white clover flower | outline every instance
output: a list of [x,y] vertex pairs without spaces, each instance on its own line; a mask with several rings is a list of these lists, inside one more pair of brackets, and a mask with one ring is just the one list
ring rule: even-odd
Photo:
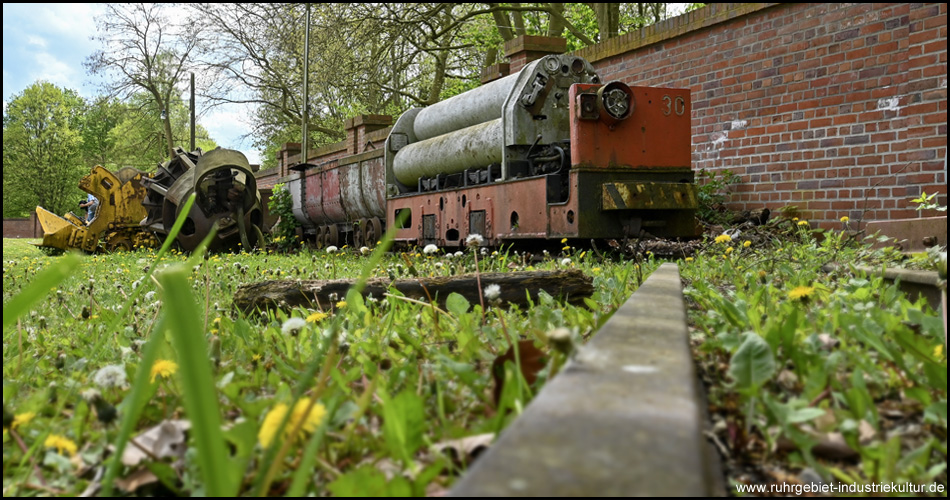
[[306,326],[306,321],[302,318],[294,317],[285,321],[282,326],[282,333],[285,335],[294,335]]
[[484,290],[484,297],[490,301],[497,299],[499,296],[500,298],[501,290],[499,284],[492,284],[487,286]]
[[108,365],[99,369],[93,376],[93,382],[104,389],[117,388],[124,387],[126,384],[126,373],[123,365]]
[[326,253],[331,254],[335,253],[339,250],[338,247],[331,245],[326,248]]
[[423,252],[424,254],[429,255],[433,254],[438,252],[438,247],[433,244],[429,244],[424,247]]
[[565,267],[570,265],[571,263],[571,259],[569,258],[565,258],[560,261],[560,265]]
[[465,241],[466,246],[480,246],[484,243],[484,239],[481,234],[474,233],[468,236]]
[[371,253],[371,252],[370,248],[366,246],[362,246],[359,250],[362,256],[363,255],[367,255]]

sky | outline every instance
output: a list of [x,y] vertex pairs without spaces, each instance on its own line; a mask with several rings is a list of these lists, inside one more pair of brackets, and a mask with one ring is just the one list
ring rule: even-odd
[[[96,33],[95,17],[103,12],[102,4],[81,3],[67,4],[37,4],[3,3],[3,110],[11,99],[38,80],[46,80],[60,87],[72,89],[87,99],[100,94],[99,87],[102,82],[97,76],[88,75],[82,63],[99,48],[99,44],[91,39]],[[251,140],[241,140],[241,136],[247,133],[250,127],[242,117],[247,115],[242,107],[236,105],[230,108],[220,108],[199,117],[199,123],[207,129],[214,140],[223,147],[242,151],[252,164],[260,163],[260,152],[252,149]]]

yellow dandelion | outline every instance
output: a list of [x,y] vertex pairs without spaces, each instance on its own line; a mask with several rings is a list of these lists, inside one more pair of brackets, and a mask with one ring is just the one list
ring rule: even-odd
[[686,257],[685,260],[685,262],[691,262],[695,259],[692,257]]
[[592,272],[594,272],[596,273],[601,271],[601,268],[599,267],[594,267],[593,269],[592,267]]
[[840,220],[841,222],[846,223],[850,220],[848,216],[844,216],[840,218]]
[[310,323],[315,323],[323,320],[329,316],[327,314],[319,311],[317,311],[307,316],[306,321]]
[[566,244],[568,240],[568,238],[564,238],[561,240],[561,244]]
[[168,378],[176,372],[178,367],[177,363],[169,360],[157,360],[153,365],[151,369],[151,382],[154,383],[157,376],[161,376],[164,380]]
[[[326,409],[321,403],[315,403],[308,414],[307,410],[310,405],[310,398],[301,398],[295,405],[283,433],[283,439],[288,438],[293,430],[299,425],[304,433],[312,433],[318,428],[326,414]],[[265,417],[258,436],[260,444],[265,448],[269,447],[276,435],[278,428],[285,417],[289,407],[283,403],[278,403]],[[297,435],[298,439],[302,438],[302,433]]]
[[934,348],[933,353],[934,357],[939,359],[942,358],[944,346],[939,344]]
[[789,291],[789,299],[796,300],[807,301],[815,291],[815,287],[803,286],[799,286]]
[[51,434],[47,438],[44,443],[45,448],[55,448],[59,454],[63,454],[65,452],[72,456],[76,455],[78,448],[75,442],[61,435]]
[[732,241],[732,237],[727,234],[723,234],[716,237],[715,240],[716,243],[727,243]]
[[748,248],[750,247],[752,243],[750,240],[747,240],[743,242],[743,246],[744,248]]
[[11,428],[15,429],[20,426],[25,425],[31,421],[37,414],[34,412],[27,412],[23,413],[14,415],[14,420],[11,425]]
[[797,217],[795,217],[791,220],[794,222],[800,221],[799,220],[799,218]]
[[586,256],[586,251],[583,251],[579,256],[579,257],[577,258],[582,259]]
[[344,300],[342,300],[338,302],[337,301],[336,306],[338,308],[343,308],[347,307],[347,302]]
[[564,246],[562,249],[562,251],[567,251],[571,249],[571,247],[569,246]]
[[725,251],[726,255],[727,254],[731,253],[734,249],[734,248],[730,246]]
[[798,227],[799,226],[808,226],[809,222],[805,220],[801,220],[797,222]]
[[259,362],[262,358],[263,357],[259,354],[253,354],[251,359],[253,363],[255,363]]

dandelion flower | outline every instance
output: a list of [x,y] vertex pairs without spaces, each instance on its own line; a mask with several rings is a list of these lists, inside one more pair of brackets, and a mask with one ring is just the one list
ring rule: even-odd
[[108,365],[99,369],[93,376],[93,382],[97,385],[105,389],[125,387],[126,383],[126,372],[123,365]]
[[347,307],[347,303],[345,300],[341,300],[336,303],[336,306],[338,309]]
[[744,248],[748,248],[750,247],[752,243],[750,240],[747,240],[743,242],[743,246]]
[[460,251],[456,251],[454,255],[456,257],[462,257],[464,255],[463,252]]
[[178,366],[175,362],[168,360],[160,359],[154,363],[151,369],[151,382],[154,383],[157,376],[161,376],[163,379],[167,379],[177,371]]
[[685,260],[685,262],[691,262],[695,259],[692,257],[686,257]]
[[484,239],[481,234],[474,233],[468,236],[465,241],[466,246],[480,246],[484,243]]
[[26,425],[28,423],[36,416],[36,412],[24,412],[26,413],[16,414],[10,428],[15,429],[20,426]]
[[731,253],[734,249],[734,248],[730,246],[725,251],[726,255],[727,254]]
[[423,252],[424,254],[429,255],[433,254],[438,252],[438,247],[433,244],[429,244],[424,247]]
[[807,286],[799,286],[789,291],[789,299],[796,300],[807,301],[811,296],[814,292],[815,288]]
[[563,238],[561,241],[562,244],[566,244],[568,240],[568,238]]
[[362,246],[359,250],[360,254],[365,256],[366,255],[370,254],[371,252],[370,248],[366,246]]
[[75,442],[61,435],[51,434],[45,439],[44,446],[47,448],[55,448],[59,454],[63,454],[65,452],[72,456],[76,455],[78,448]]
[[571,263],[571,259],[569,258],[565,258],[560,261],[560,265],[565,267],[570,265]]
[[327,314],[319,311],[315,311],[306,318],[306,322],[311,323],[315,323],[323,320],[329,316]]
[[939,344],[934,348],[933,353],[934,357],[939,359],[942,358],[944,346]]
[[805,220],[801,220],[797,222],[798,227],[799,226],[808,226],[809,222]]
[[850,219],[849,218],[848,216],[844,216],[840,218],[840,221],[844,223],[848,223]]
[[339,250],[338,247],[331,245],[326,248],[326,253],[331,254],[335,253]]
[[726,234],[721,234],[715,238],[715,242],[718,243],[727,243],[732,241],[732,239],[730,235]]
[[[301,398],[295,405],[283,432],[283,438],[288,438],[293,430],[299,425],[304,433],[312,433],[319,427],[326,414],[326,409],[321,403],[315,403],[308,413],[307,410],[310,404],[310,398]],[[283,403],[279,403],[266,414],[258,436],[261,446],[267,448],[273,442],[281,423],[287,414],[289,407]],[[302,433],[297,435],[298,439],[302,437]]]
[[484,291],[484,297],[490,301],[494,300],[500,297],[501,290],[499,284],[491,284],[486,287]]
[[304,319],[293,317],[285,321],[282,326],[282,333],[285,335],[296,335],[300,330],[306,326],[306,322]]

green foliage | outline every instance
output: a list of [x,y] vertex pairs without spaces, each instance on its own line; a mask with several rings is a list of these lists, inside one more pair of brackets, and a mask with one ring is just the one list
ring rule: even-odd
[[269,213],[278,217],[277,222],[271,230],[272,241],[280,250],[285,251],[299,247],[299,239],[297,235],[297,231],[300,226],[293,213],[293,205],[291,193],[284,184],[276,184],[273,189],[271,197],[268,204]]
[[[634,289],[634,262],[595,262],[588,253],[570,248],[536,263],[510,249],[478,256],[481,272],[575,266],[593,276],[596,292],[588,308],[572,306],[545,295],[529,310],[471,303],[459,296],[449,296],[445,311],[393,294],[363,298],[353,291],[333,304],[242,314],[229,305],[238,285],[273,278],[321,279],[329,266],[341,277],[406,277],[406,258],[420,274],[444,276],[474,271],[474,255],[425,254],[419,249],[389,255],[390,235],[370,257],[346,250],[332,254],[306,249],[288,255],[271,252],[183,256],[168,248],[84,257],[82,266],[50,291],[51,283],[36,285],[49,293],[4,330],[4,405],[15,415],[36,414],[15,430],[25,443],[26,452],[5,436],[4,459],[7,494],[16,495],[35,479],[31,458],[50,459],[37,461],[50,487],[78,495],[90,481],[77,475],[69,459],[43,446],[50,429],[76,443],[81,451],[73,461],[87,465],[104,463],[103,494],[112,493],[136,468],[124,466],[120,460],[132,437],[168,419],[184,417],[191,421],[184,460],[147,458],[144,464],[180,495],[202,495],[217,491],[238,495],[288,493],[292,496],[371,493],[420,495],[451,486],[462,466],[440,452],[439,443],[496,430],[510,422],[539,389],[527,385],[511,363],[500,408],[492,400],[491,362],[509,347],[508,336],[520,334],[540,345],[548,329],[568,326],[587,337]],[[8,308],[39,275],[67,257],[51,258],[9,239],[4,242],[4,301]],[[264,427],[283,435],[267,417],[279,403],[292,408],[305,397],[325,410],[316,429],[298,430],[299,438],[279,439],[266,449],[259,442]],[[95,418],[96,410],[81,394],[95,388],[118,413],[116,423],[105,425]],[[118,386],[101,386],[97,374],[100,369],[117,364],[129,380]],[[157,360],[177,360],[179,370],[168,379],[151,381],[149,373]],[[299,420],[287,417],[283,430],[292,429]],[[647,273],[657,264],[644,262]],[[224,468],[237,474],[212,472]]]
[[947,211],[947,206],[942,206],[934,200],[938,193],[933,193],[929,195],[924,191],[922,191],[920,196],[917,198],[910,201],[917,204],[916,209],[918,211],[928,210]]
[[[885,284],[882,277],[853,271],[854,264],[877,269],[895,265],[899,255],[858,243],[848,232],[812,230],[807,221],[778,218],[765,226],[745,231],[732,240],[712,242],[706,252],[683,263],[683,276],[688,284],[684,292],[693,305],[689,318],[697,330],[698,362],[706,380],[717,381],[706,388],[717,417],[747,431],[731,438],[736,449],[733,459],[742,462],[753,449],[774,450],[778,442],[792,443],[797,452],[784,469],[809,465],[826,478],[854,482],[885,481],[946,482],[945,456],[931,450],[946,449],[947,370],[943,321],[924,301],[910,302],[894,284]],[[818,456],[815,446],[841,435],[858,463],[830,461],[827,456]],[[932,430],[893,442],[895,410],[903,420]],[[787,460],[768,450],[756,456],[760,464]],[[878,468],[884,455],[891,461],[889,467]]]
[[698,198],[699,206],[697,215],[703,221],[713,224],[719,224],[730,220],[730,213],[724,206],[729,194],[729,189],[741,181],[741,177],[729,170],[725,170],[718,174],[713,171],[702,169],[698,174]]
[[38,204],[55,213],[64,213],[70,210],[77,210],[77,204],[85,197],[76,185],[83,174],[81,149],[83,142],[81,131],[82,98],[74,91],[60,88],[48,82],[38,81],[10,100],[3,117],[3,165],[4,217],[26,217]]

